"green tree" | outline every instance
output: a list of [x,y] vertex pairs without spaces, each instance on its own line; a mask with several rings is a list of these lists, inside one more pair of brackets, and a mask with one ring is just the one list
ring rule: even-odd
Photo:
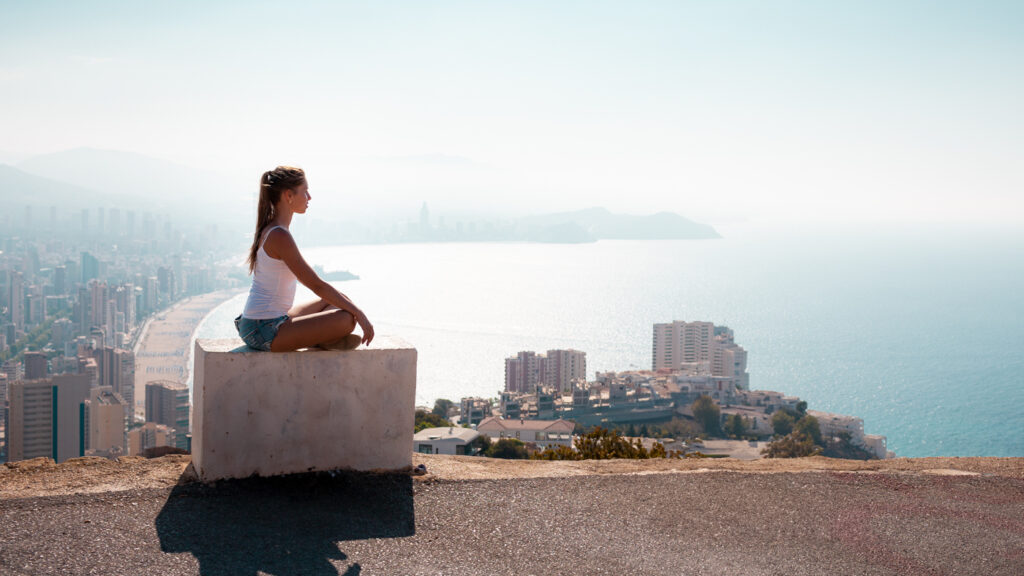
[[625,435],[629,437],[635,437],[637,434],[637,432],[634,424],[630,423],[629,426],[626,431]]
[[684,418],[673,418],[668,422],[658,425],[650,425],[649,430],[651,437],[663,438],[668,437],[679,439],[693,436],[700,432],[700,426],[692,420]]
[[414,431],[417,432],[427,428],[438,427],[449,427],[453,426],[451,422],[430,412],[421,409],[415,412]]
[[626,458],[635,459],[660,458],[678,458],[682,455],[677,451],[667,451],[661,443],[655,443],[650,450],[645,449],[642,442],[638,440],[630,441],[623,437],[615,430],[611,430],[598,426],[586,434],[576,438],[574,444],[575,450],[562,446],[553,449],[549,448],[531,457],[535,459],[560,460],[601,459]]
[[485,454],[490,448],[492,444],[490,437],[485,434],[481,434],[469,444],[468,452],[474,454]]
[[[646,458],[646,452],[639,441],[635,441],[635,444],[625,439],[616,430],[609,430],[602,427],[597,427],[587,434],[576,438],[575,447],[581,459],[639,458],[638,457]],[[643,456],[639,456],[642,451]]]
[[807,436],[811,438],[815,445],[823,446],[822,437],[817,419],[813,416],[809,415],[804,415],[794,426],[793,431]]
[[790,458],[812,456],[822,454],[822,448],[816,445],[811,437],[800,432],[795,431],[785,436],[777,438],[770,443],[762,450],[762,454],[768,458]]
[[808,405],[806,401],[801,401],[797,403],[796,408],[797,413],[801,416],[805,415],[807,410]]
[[719,431],[720,413],[720,409],[711,397],[707,395],[700,395],[694,402],[691,408],[695,419],[702,427],[705,432],[709,434],[717,434]]
[[432,413],[447,420],[450,409],[454,406],[454,402],[448,399],[439,398],[435,402]]
[[583,458],[575,451],[573,449],[566,446],[557,446],[554,448],[549,447],[537,454],[531,455],[531,459],[550,460],[579,460]]
[[492,443],[485,454],[485,456],[496,458],[511,459],[527,459],[529,455],[524,443],[518,439],[510,438],[502,438],[497,441]]
[[746,425],[742,417],[738,413],[727,416],[724,430],[725,434],[732,438],[741,438],[746,431]]
[[796,419],[788,412],[784,410],[778,410],[773,414],[772,419],[773,430],[776,435],[783,436],[787,435],[792,432]]

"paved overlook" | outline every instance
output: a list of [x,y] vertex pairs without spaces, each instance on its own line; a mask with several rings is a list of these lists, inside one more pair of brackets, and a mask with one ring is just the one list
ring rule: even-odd
[[509,462],[482,458],[415,455],[431,472],[425,476],[324,473],[201,484],[191,481],[188,456],[110,461],[86,457],[58,465],[44,459],[0,467],[0,574],[309,575],[406,574],[1014,574],[1024,573],[1024,459],[939,458],[860,462],[816,458],[787,461],[664,461]]

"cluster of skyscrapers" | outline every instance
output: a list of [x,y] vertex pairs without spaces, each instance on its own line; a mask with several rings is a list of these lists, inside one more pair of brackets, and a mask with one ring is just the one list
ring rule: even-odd
[[130,427],[132,407],[112,386],[98,385],[96,372],[91,370],[75,374],[63,374],[37,379],[20,379],[8,385],[8,403],[4,410],[6,435],[5,446],[8,460],[13,461],[46,456],[60,462],[70,458],[89,455],[109,457],[141,454],[148,448],[159,446],[172,446],[188,449],[189,399],[187,386],[176,382],[151,382],[146,384],[146,423],[139,427]]
[[[163,408],[150,409],[149,391],[146,400],[146,425],[136,421],[136,412],[141,412],[143,399],[135,396],[135,345],[147,317],[183,297],[207,292],[227,282],[204,258],[173,250],[171,224],[163,220],[167,238],[160,238],[154,216],[143,212],[141,229],[136,226],[135,212],[84,210],[79,214],[81,230],[58,228],[56,207],[50,210],[49,229],[26,207],[23,220],[12,221],[8,213],[2,220],[9,224],[0,229],[0,432],[0,461],[45,456],[61,461],[69,457],[90,454],[110,456],[133,453],[160,443],[187,447],[188,413],[180,414],[180,391],[176,382],[156,382],[153,400],[155,406],[175,405],[179,413],[167,417]],[[178,395],[179,400],[158,400],[167,395]],[[95,211],[96,220],[90,222],[90,214]],[[189,393],[184,389],[186,407]]]
[[[654,324],[652,344],[653,367],[651,371],[612,372],[598,373],[594,381],[587,381],[586,353],[578,350],[550,350],[545,354],[525,350],[505,360],[505,385],[496,408],[505,418],[570,418],[585,424],[600,422],[640,422],[666,419],[704,393],[717,402],[735,402],[739,393],[749,390],[746,350],[735,343],[732,329],[709,322],[675,322]],[[492,413],[491,401],[481,398],[462,398],[460,404],[460,416],[464,422],[477,423]]]

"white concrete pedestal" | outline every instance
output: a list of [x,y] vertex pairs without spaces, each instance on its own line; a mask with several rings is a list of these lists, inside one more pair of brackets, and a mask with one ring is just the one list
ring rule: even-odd
[[417,351],[400,339],[377,335],[371,345],[351,351],[305,350],[285,353],[261,352],[246,347],[240,339],[196,340],[194,362],[192,462],[201,481],[326,470],[395,471],[410,468],[412,460]]

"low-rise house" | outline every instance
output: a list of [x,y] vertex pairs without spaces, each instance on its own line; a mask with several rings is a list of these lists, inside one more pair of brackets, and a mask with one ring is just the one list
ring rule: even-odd
[[800,401],[799,397],[791,396],[787,396],[780,392],[767,390],[737,390],[736,395],[735,402],[742,405],[762,407],[769,412],[773,412],[780,409],[796,409],[797,405]]
[[566,420],[528,420],[524,419],[508,420],[495,417],[487,417],[476,428],[477,432],[488,435],[492,440],[496,441],[502,438],[514,438],[526,442],[532,442],[543,448],[560,446],[571,447],[574,424]]
[[734,415],[739,415],[743,420],[748,434],[761,437],[771,436],[773,432],[772,416],[765,413],[763,409],[753,407],[737,406],[727,406],[720,409],[721,421],[721,425],[724,429],[727,417]]
[[414,452],[429,454],[465,455],[473,455],[473,450],[469,447],[480,434],[476,431],[468,428],[456,427],[437,427],[424,429],[414,434],[413,443]]

